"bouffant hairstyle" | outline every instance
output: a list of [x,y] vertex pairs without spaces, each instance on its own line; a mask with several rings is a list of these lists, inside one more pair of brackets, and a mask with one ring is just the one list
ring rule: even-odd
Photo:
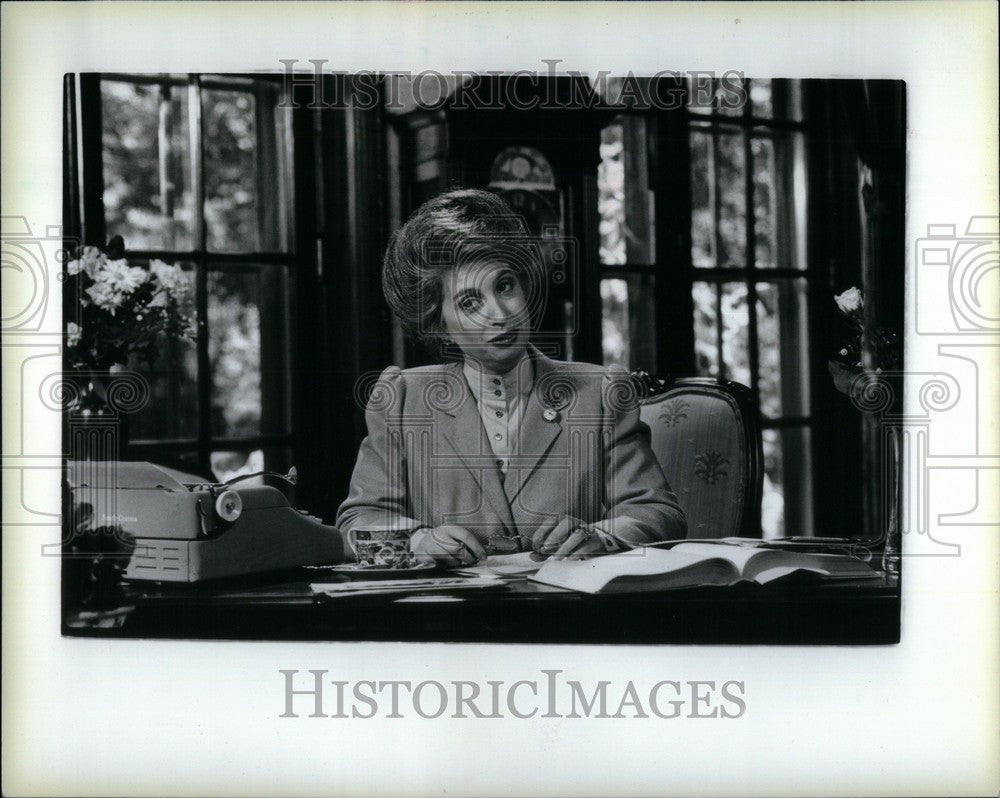
[[464,189],[442,194],[424,203],[390,239],[382,268],[383,291],[390,309],[400,319],[405,333],[413,339],[428,345],[435,343],[443,330],[442,313],[442,276],[451,269],[472,263],[502,262],[510,266],[520,281],[529,299],[529,308],[537,305],[542,267],[540,251],[536,241],[530,237],[521,217],[498,195],[484,190]]

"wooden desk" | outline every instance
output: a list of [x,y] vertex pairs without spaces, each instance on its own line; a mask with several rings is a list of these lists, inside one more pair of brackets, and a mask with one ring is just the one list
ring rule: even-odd
[[108,611],[82,614],[68,607],[62,631],[65,635],[140,638],[380,641],[408,641],[641,644],[656,643],[885,644],[900,641],[900,595],[897,583],[883,581],[863,585],[777,584],[762,586],[748,583],[665,592],[593,596],[565,591],[521,580],[496,588],[439,593],[414,601],[390,594],[330,598],[313,595],[302,572],[237,584],[181,586],[134,583],[125,585],[122,606]]

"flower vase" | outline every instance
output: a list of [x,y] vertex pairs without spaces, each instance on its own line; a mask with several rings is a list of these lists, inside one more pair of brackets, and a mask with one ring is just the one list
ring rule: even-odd
[[126,446],[126,425],[131,387],[126,382],[125,367],[115,364],[106,371],[83,371],[75,375],[73,394],[67,404],[71,459],[90,460],[119,460]]
[[114,415],[107,401],[107,374],[98,372],[85,372],[80,375],[78,386],[79,394],[74,407],[74,411],[81,416],[88,418],[99,418]]
[[882,570],[888,576],[899,577],[901,568],[901,518],[902,502],[901,434],[898,428],[890,428],[887,433],[888,443],[886,454],[888,461],[884,472],[889,480],[888,498],[890,503],[882,560]]

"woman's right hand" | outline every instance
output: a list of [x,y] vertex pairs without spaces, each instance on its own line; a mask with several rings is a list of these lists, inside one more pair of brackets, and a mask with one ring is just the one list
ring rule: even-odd
[[434,528],[424,530],[424,534],[414,548],[414,553],[419,560],[436,562],[447,567],[457,567],[474,565],[487,557],[485,549],[473,533],[462,527],[454,525],[442,525]]

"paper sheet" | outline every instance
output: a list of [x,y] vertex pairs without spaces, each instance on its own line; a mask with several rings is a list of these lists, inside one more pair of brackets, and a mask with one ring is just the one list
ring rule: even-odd
[[377,580],[330,583],[312,583],[310,586],[313,592],[331,596],[341,596],[367,594],[417,592],[494,587],[503,583],[497,575],[489,574],[470,577],[460,575],[421,579]]
[[537,561],[531,558],[531,552],[520,552],[520,553],[501,555],[492,555],[487,558],[486,562],[478,565],[460,569],[456,573],[478,576],[516,576],[533,574],[543,565],[543,561]]

